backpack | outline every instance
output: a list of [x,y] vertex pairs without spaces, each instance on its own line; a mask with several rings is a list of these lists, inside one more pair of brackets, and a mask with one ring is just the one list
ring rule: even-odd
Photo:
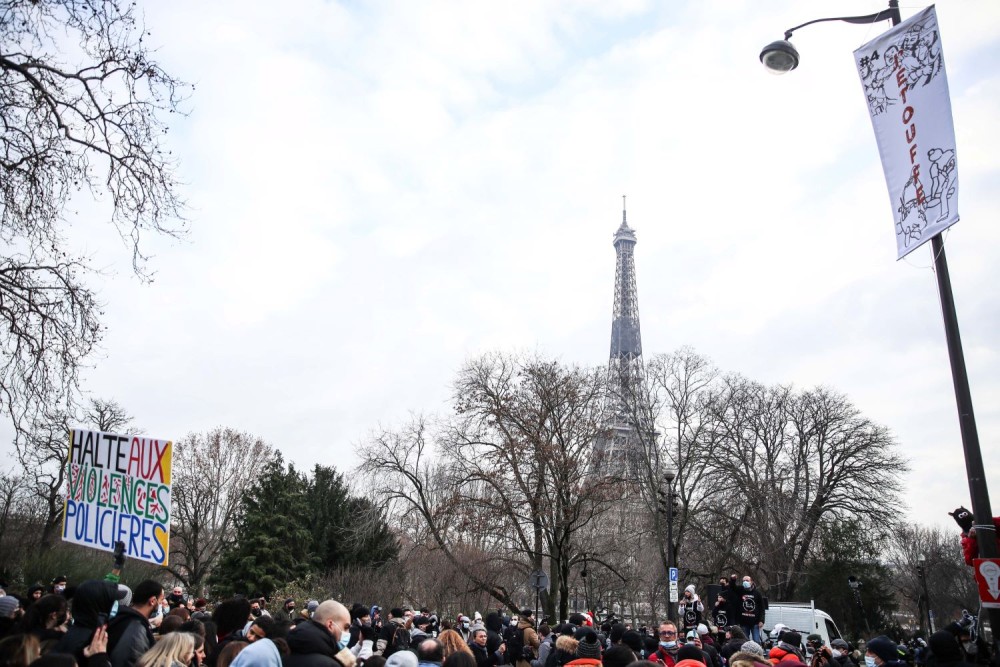
[[510,662],[514,664],[521,660],[534,660],[534,656],[531,648],[526,646],[524,642],[524,629],[520,628],[516,628],[511,634],[507,642],[507,648],[506,653]]

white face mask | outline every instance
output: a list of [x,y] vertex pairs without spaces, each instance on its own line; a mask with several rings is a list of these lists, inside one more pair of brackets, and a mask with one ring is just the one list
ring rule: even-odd
[[865,657],[865,661],[866,667],[877,667],[875,661],[875,657],[866,655]]
[[832,652],[832,657],[837,658],[841,657],[842,655],[841,651],[837,649],[832,649],[831,654]]

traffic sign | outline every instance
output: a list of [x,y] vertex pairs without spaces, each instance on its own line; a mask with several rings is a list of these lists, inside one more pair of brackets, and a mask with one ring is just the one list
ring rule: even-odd
[[542,570],[534,570],[529,576],[529,584],[534,590],[538,591],[547,590],[549,586],[549,579],[546,573]]
[[676,581],[671,581],[670,580],[669,585],[670,590],[678,590],[678,582]]
[[679,601],[678,591],[675,587],[670,590],[670,602],[675,603]]
[[672,566],[669,570],[669,580],[672,582],[678,582],[678,568]]
[[1000,558],[977,558],[972,561],[979,590],[980,599],[984,608],[993,608],[1000,609]]

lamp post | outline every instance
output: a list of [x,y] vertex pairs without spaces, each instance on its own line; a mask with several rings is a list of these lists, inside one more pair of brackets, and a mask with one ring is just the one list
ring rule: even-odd
[[[932,252],[945,329],[946,339],[960,423],[960,429],[972,506],[981,557],[987,558],[999,556],[988,490],[962,345],[944,245],[940,233],[931,238]],[[761,51],[760,60],[771,73],[780,74],[793,70],[799,65],[799,54],[789,41],[795,30],[817,22],[836,21],[861,24],[890,20],[894,26],[901,22],[898,0],[889,0],[888,9],[864,16],[823,18],[812,20],[785,31],[785,38],[770,44]],[[1000,609],[988,609],[991,628],[1000,628]],[[994,647],[1000,651],[1000,631],[994,634]]]
[[[927,576],[926,558],[924,554],[919,554],[918,559],[917,571],[922,587],[922,596],[926,610],[926,618],[929,631],[928,635],[932,634],[936,631],[934,621],[933,613],[931,609],[931,602],[929,595],[926,574]],[[923,625],[923,619],[921,619],[921,625]]]
[[[661,508],[665,509],[667,521],[667,537],[666,546],[668,579],[671,568],[675,567],[673,560],[674,553],[673,544],[673,503],[674,499],[673,482],[676,477],[676,470],[671,467],[667,467],[662,475],[665,491],[661,488],[660,493]],[[668,593],[668,619],[674,622],[676,613],[675,604]]]
[[855,599],[864,623],[867,635],[867,639],[871,639],[871,630],[863,604],[861,594],[861,589],[863,585],[862,581],[853,575],[848,577],[848,586],[852,589]]

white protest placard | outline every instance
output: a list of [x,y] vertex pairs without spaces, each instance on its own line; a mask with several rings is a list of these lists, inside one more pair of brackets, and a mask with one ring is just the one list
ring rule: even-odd
[[935,9],[932,5],[853,52],[866,97],[886,180],[895,223],[897,258],[901,258],[958,221],[958,177],[956,165],[956,147],[949,91]]
[[71,429],[66,474],[67,483],[62,536],[64,541],[112,552],[117,541],[124,542],[127,557],[161,565],[167,565],[169,553],[171,471],[173,442],[168,440],[79,429]]

